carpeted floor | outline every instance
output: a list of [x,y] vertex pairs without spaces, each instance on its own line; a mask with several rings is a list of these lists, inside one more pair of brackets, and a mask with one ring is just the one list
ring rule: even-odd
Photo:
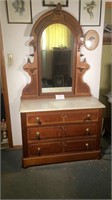
[[110,142],[111,140],[109,136],[103,136],[101,141],[102,151],[102,156],[101,160],[78,161],[74,162],[55,164],[39,166],[31,167],[24,169],[21,166],[21,161],[22,153],[21,149],[13,150],[15,149],[6,149],[1,151],[1,199],[111,199],[111,163]]

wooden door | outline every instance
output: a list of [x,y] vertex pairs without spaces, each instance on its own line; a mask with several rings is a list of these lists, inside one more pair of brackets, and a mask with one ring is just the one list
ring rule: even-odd
[[11,124],[10,117],[9,102],[8,96],[7,83],[6,75],[5,66],[4,56],[3,47],[2,35],[1,24],[0,25],[0,67],[1,73],[2,89],[3,97],[5,110],[6,120],[7,131],[8,139],[9,147],[11,148],[13,147],[12,138]]

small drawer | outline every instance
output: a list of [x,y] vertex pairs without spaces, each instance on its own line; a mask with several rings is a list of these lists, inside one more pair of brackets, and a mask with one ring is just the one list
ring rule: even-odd
[[67,123],[84,122],[98,121],[98,117],[99,113],[97,109],[92,109],[94,110],[87,109],[89,110],[78,110],[62,111],[43,112],[27,113],[26,116],[26,120],[27,126],[31,126],[34,125],[38,126],[45,125],[55,125]]
[[64,133],[65,133],[65,137],[71,137],[86,136],[90,136],[97,135],[97,124],[95,123],[81,123],[83,124],[68,125],[63,127]]
[[84,110],[78,110],[70,111],[67,113],[66,113],[64,117],[65,117],[65,121],[68,122],[66,121],[70,122],[68,121],[75,122],[93,122],[91,121],[95,122],[93,121],[98,121],[99,111],[97,109],[89,110],[91,109],[88,109]]
[[51,142],[43,143],[39,142],[35,144],[29,144],[28,147],[29,156],[37,156],[48,155],[53,154],[57,153],[56,154],[61,152],[62,150],[62,146],[61,142]]
[[28,128],[27,131],[28,140],[30,141],[31,140],[38,140],[47,139],[60,138],[62,135],[62,131],[61,127],[40,127],[36,128]]
[[34,113],[28,113],[26,114],[27,126],[28,126],[37,125],[35,126],[48,125],[57,124],[62,121],[61,114],[60,112],[38,112]]
[[77,152],[86,151],[91,151],[96,149],[96,138],[92,139],[90,139],[84,140],[85,139],[79,140],[71,140],[73,141],[70,140],[66,141],[65,144],[65,152],[73,152],[71,151],[75,152],[73,151]]

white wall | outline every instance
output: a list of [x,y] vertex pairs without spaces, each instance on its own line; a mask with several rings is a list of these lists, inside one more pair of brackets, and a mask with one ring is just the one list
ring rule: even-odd
[[[6,72],[8,88],[9,99],[11,118],[11,119],[13,142],[14,145],[20,145],[22,144],[21,133],[21,126],[19,109],[20,105],[20,99],[22,92],[22,90],[28,81],[30,81],[30,78],[27,73],[23,71],[23,65],[25,64],[26,60],[26,55],[32,52],[33,50],[32,48],[28,46],[28,42],[30,38],[29,36],[34,23],[43,12],[48,11],[49,8],[45,7],[42,6],[42,0],[32,0],[32,6],[33,24],[9,24],[7,23],[7,19],[5,2],[6,1],[2,0],[0,2],[0,14],[2,30],[4,50],[5,58]],[[88,84],[90,86],[91,92],[95,97],[99,97],[100,75],[101,62],[102,48],[103,24],[104,22],[104,8],[105,0],[103,0],[102,5],[102,17],[101,26],[95,27],[83,27],[83,30],[85,34],[88,30],[92,29],[96,30],[99,34],[100,38],[100,41],[98,46],[95,50],[91,51],[89,51],[84,48],[82,48],[82,53],[86,55],[85,56],[90,66],[90,68],[86,73],[84,77],[84,79]],[[72,14],[78,21],[79,19],[79,0],[69,0],[69,7],[65,8],[64,9]],[[7,56],[9,53],[13,54],[13,62],[12,66],[8,65]]]

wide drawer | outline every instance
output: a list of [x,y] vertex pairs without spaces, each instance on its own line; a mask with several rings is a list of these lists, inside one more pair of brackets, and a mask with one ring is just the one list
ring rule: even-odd
[[72,137],[85,136],[89,136],[96,135],[97,133],[97,123],[81,123],[83,124],[67,125],[60,126],[50,127],[52,126],[46,127],[29,128],[27,128],[27,137],[28,141],[35,140],[51,139],[55,138],[68,137]]
[[48,142],[44,142],[30,143],[28,146],[29,157],[30,156],[38,156],[54,154],[60,153],[73,152],[89,151],[96,150],[96,138],[91,138],[93,139],[88,139],[72,140],[60,140],[60,142],[58,141]]
[[40,112],[26,113],[26,120],[27,126],[38,125],[38,126],[45,125],[51,125],[67,123],[83,122],[94,121],[98,121],[98,119],[99,111],[96,109],[91,109],[93,110],[87,109],[89,110],[85,109],[87,110],[80,110],[64,111],[59,111],[53,112],[55,111],[49,112]]

